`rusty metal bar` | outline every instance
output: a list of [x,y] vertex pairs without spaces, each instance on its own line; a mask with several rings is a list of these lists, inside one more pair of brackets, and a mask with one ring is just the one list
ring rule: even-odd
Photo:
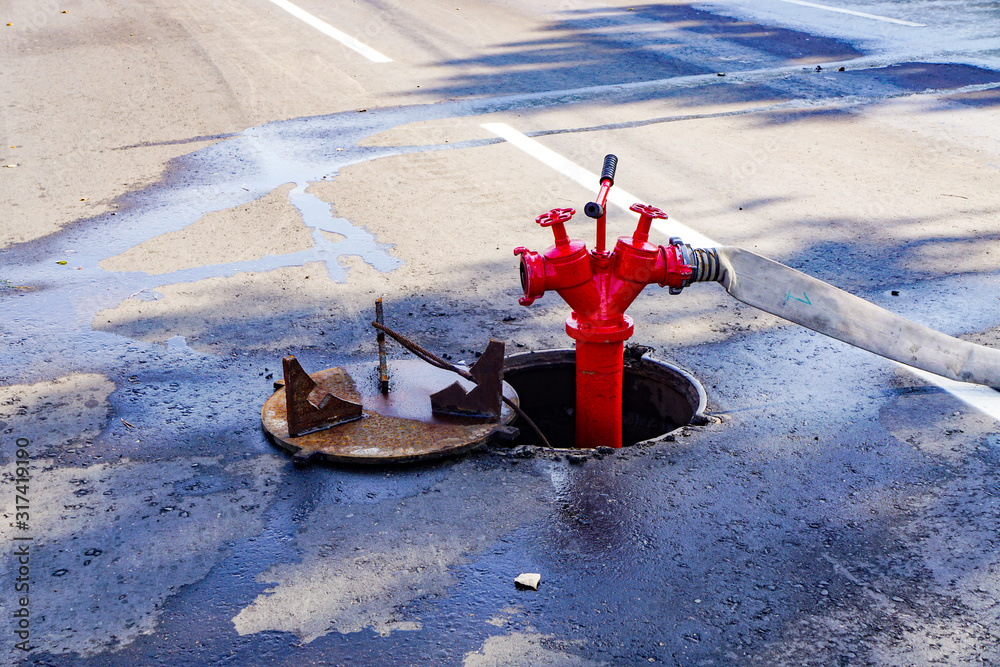
[[[385,343],[385,333],[379,329],[377,333],[377,340],[379,352],[379,385],[381,393],[386,396],[389,392],[389,382]],[[380,325],[384,326],[383,307],[383,302],[381,296],[375,301],[376,309],[376,322]]]

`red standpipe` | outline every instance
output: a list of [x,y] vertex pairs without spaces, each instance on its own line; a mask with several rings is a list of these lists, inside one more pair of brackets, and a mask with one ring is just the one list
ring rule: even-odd
[[[549,290],[555,290],[573,309],[566,322],[566,331],[576,342],[576,446],[583,448],[606,446],[618,448],[622,446],[622,387],[624,342],[633,334],[634,322],[624,312],[648,283],[671,287],[671,293],[677,293],[691,282],[693,271],[680,239],[671,239],[670,244],[657,246],[647,242],[652,219],[668,217],[657,208],[635,203],[630,209],[641,216],[632,237],[620,237],[611,253],[604,250],[599,228],[597,250],[588,251],[583,241],[569,238],[564,227],[576,212],[572,209],[553,209],[535,219],[540,226],[552,228],[556,243],[540,254],[519,246],[513,252],[521,257],[520,275],[524,295],[518,302],[526,307]],[[602,222],[605,216],[604,204],[613,179],[615,158],[609,172],[607,156],[598,203],[588,203],[586,213]]]

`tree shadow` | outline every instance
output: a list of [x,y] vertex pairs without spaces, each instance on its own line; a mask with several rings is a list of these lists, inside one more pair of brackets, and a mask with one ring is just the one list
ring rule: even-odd
[[[692,107],[731,104],[779,104],[797,100],[841,102],[854,97],[853,103],[933,91],[948,91],[1000,82],[1000,74],[973,65],[917,62],[882,65],[865,57],[870,55],[845,41],[719,15],[688,4],[655,4],[627,8],[571,9],[527,39],[498,45],[495,51],[472,58],[443,61],[437,64],[461,71],[431,91],[446,98],[469,96],[519,94],[716,75],[718,80],[704,78],[666,89],[637,90],[628,97],[632,100],[669,98],[678,105]],[[956,102],[977,106],[995,105],[1000,96],[990,91],[970,91],[954,96]],[[787,68],[781,75],[724,77]],[[804,114],[842,114],[842,109],[817,108]],[[622,102],[621,93],[606,98],[606,103]],[[830,63],[847,64],[844,72],[838,67],[821,67]],[[777,124],[787,117],[774,117]]]
[[846,42],[773,26],[764,26],[719,15],[687,5],[648,4],[631,8],[578,9],[564,12],[564,18],[549,23],[530,39],[499,45],[499,52],[468,59],[443,61],[440,65],[469,70],[434,90],[443,96],[516,93],[642,81],[746,69],[751,57],[769,67],[853,59],[864,55]]
[[[961,276],[969,277],[994,275],[1000,268],[995,258],[1000,256],[1000,232],[969,230],[964,233],[953,233],[924,238],[870,239],[858,238],[817,240],[797,252],[778,258],[781,262],[826,281],[835,281],[841,289],[865,291],[871,289],[873,277],[883,284],[901,285]],[[850,237],[850,230],[856,229],[856,221],[849,219],[811,219],[789,226],[829,230],[827,236]],[[915,219],[896,219],[891,222],[892,228],[901,229],[914,225],[924,225],[935,220],[945,223],[953,216],[943,214]],[[968,213],[984,219],[997,215],[998,211],[988,208]],[[876,276],[872,272],[872,267],[878,267]]]

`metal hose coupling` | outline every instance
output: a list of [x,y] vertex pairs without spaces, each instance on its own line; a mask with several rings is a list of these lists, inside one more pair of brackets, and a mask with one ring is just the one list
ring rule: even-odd
[[711,248],[704,249],[696,248],[682,242],[680,238],[672,237],[669,243],[679,251],[684,265],[691,268],[690,278],[686,278],[679,287],[670,287],[670,294],[680,294],[683,288],[694,282],[711,282],[721,280],[725,271],[715,249]]
[[691,282],[716,282],[722,279],[724,273],[724,269],[722,265],[715,249],[711,248],[704,249],[700,248],[695,249],[687,245],[692,259],[692,275]]

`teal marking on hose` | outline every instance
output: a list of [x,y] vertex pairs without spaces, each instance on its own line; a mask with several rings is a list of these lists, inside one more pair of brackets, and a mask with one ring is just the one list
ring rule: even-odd
[[786,305],[789,300],[794,300],[803,303],[807,305],[812,305],[807,294],[803,290],[803,299],[798,298],[793,296],[789,289],[785,301]]

